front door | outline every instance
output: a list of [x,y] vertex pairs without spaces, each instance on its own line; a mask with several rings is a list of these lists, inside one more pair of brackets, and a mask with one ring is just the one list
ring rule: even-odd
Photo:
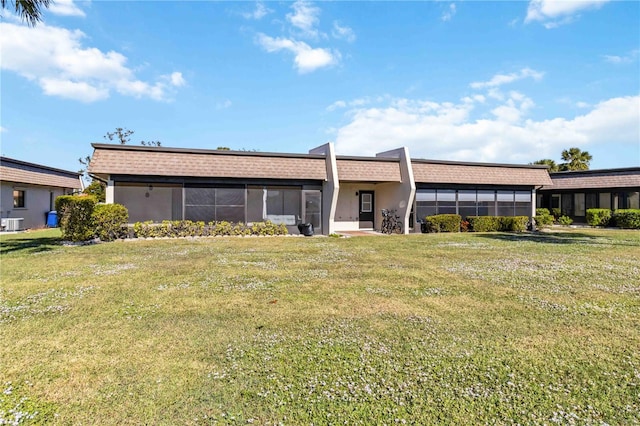
[[359,228],[368,228],[373,229],[374,225],[374,191],[359,191]]

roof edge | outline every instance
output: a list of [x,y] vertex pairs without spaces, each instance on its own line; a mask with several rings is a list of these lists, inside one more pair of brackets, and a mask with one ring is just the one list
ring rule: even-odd
[[596,169],[585,170],[567,171],[549,172],[550,176],[555,177],[573,177],[579,175],[588,175],[601,173],[622,172],[636,172],[640,173],[640,167],[627,167],[625,168]]
[[116,144],[92,143],[91,146],[95,149],[117,150],[124,151],[162,152],[167,153],[190,154],[220,155],[235,156],[249,156],[268,157],[291,158],[321,159],[325,160],[326,156],[319,154],[291,153],[262,152],[258,151],[242,151],[224,150],[202,149],[183,148],[167,147],[143,146]]
[[32,163],[3,156],[1,156],[0,159],[3,162],[13,163],[19,165],[21,165],[38,168],[46,170],[51,171],[73,175],[78,178],[82,175],[82,173],[51,167],[35,163]]
[[468,166],[491,167],[515,168],[536,169],[548,170],[548,166],[544,165],[522,164],[495,163],[479,162],[458,161],[444,160],[422,159],[415,159],[411,158],[411,163],[428,164],[457,165]]

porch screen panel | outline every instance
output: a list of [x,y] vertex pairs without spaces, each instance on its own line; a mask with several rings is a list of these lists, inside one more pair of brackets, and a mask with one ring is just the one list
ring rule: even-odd
[[297,188],[267,188],[266,210],[267,209],[266,215],[267,219],[277,224],[294,225],[298,223],[301,219],[301,189]]
[[262,187],[249,187],[247,190],[247,222],[260,222],[266,220],[266,211],[265,200],[266,190]]
[[423,220],[427,216],[435,215],[437,210],[436,209],[436,190],[418,190],[416,194],[416,216],[418,220]]
[[195,221],[220,221],[241,222],[245,222],[245,190],[242,188],[185,188],[185,219]]
[[477,192],[474,190],[459,190],[458,193],[458,213],[463,219],[469,216],[477,216],[477,209],[476,196]]
[[640,193],[638,192],[628,192],[627,195],[627,208],[630,209],[639,209],[640,207]]
[[598,198],[596,193],[587,193],[586,195],[585,208],[588,209],[598,208]]
[[497,204],[498,208],[497,215],[500,216],[514,216],[514,191],[497,191]]
[[437,190],[437,203],[438,207],[437,214],[456,214],[456,190]]
[[515,216],[531,216],[532,212],[532,208],[531,201],[532,197],[530,191],[515,191]]
[[496,204],[495,197],[496,199],[495,191],[491,190],[478,190],[477,193],[478,216],[496,216]]
[[574,195],[574,215],[577,216],[585,216],[585,194],[583,193],[577,193],[575,194]]

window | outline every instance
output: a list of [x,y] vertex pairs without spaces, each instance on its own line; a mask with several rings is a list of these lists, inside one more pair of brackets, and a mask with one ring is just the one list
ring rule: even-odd
[[476,205],[476,190],[459,190],[458,193],[458,213],[464,220],[469,216],[477,216]]
[[438,189],[437,194],[438,214],[457,214],[456,207],[456,190],[442,190]]
[[627,208],[632,209],[639,209],[640,207],[640,192],[628,192],[627,195]]
[[437,214],[436,213],[436,190],[418,190],[416,197],[416,217],[420,220],[424,220],[425,217]]
[[480,190],[477,192],[478,208],[478,216],[495,216],[495,191],[487,190]]
[[372,210],[373,194],[369,193],[362,193],[361,196],[361,212],[366,213],[370,213]]
[[611,194],[609,193],[600,193],[599,196],[599,208],[607,209],[611,209]]
[[241,222],[245,222],[245,190],[241,188],[185,188],[185,219],[195,221],[220,221]]
[[13,190],[13,207],[16,208],[25,208],[25,191],[23,190]]
[[515,191],[515,216],[529,216],[532,214],[531,197],[531,191]]

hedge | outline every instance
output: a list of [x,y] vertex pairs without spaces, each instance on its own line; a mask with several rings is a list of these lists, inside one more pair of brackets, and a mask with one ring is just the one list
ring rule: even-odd
[[471,216],[466,219],[469,221],[472,231],[477,232],[497,232],[501,231],[510,232],[522,232],[526,231],[529,220],[529,217],[525,216]]
[[95,206],[92,215],[92,224],[95,236],[102,241],[112,241],[119,238],[125,238],[128,233],[127,222],[128,224],[128,210],[123,205],[117,204],[99,204]]
[[427,232],[460,232],[462,217],[456,214],[439,214],[425,217],[425,226]]
[[284,224],[277,225],[270,221],[262,222],[255,222],[250,225],[225,221],[210,222],[206,223],[202,221],[195,222],[188,220],[178,220],[174,221],[164,221],[160,223],[154,223],[153,221],[137,222],[133,225],[133,236],[137,238],[183,237],[222,236],[243,236],[256,235],[260,236],[273,235],[284,235],[288,234],[288,230]]
[[614,212],[612,218],[615,225],[621,228],[630,229],[640,229],[640,209],[619,209]]
[[94,230],[92,224],[92,216],[96,203],[96,199],[91,196],[58,196],[55,201],[55,206],[58,216],[63,239],[78,242],[89,240],[94,237]]
[[611,220],[612,215],[610,209],[598,209],[595,208],[591,209],[586,209],[586,219],[587,223],[591,226],[608,226]]
[[554,217],[550,214],[545,214],[541,215],[538,215],[534,217],[537,226],[541,228],[544,227],[552,225],[554,222]]

